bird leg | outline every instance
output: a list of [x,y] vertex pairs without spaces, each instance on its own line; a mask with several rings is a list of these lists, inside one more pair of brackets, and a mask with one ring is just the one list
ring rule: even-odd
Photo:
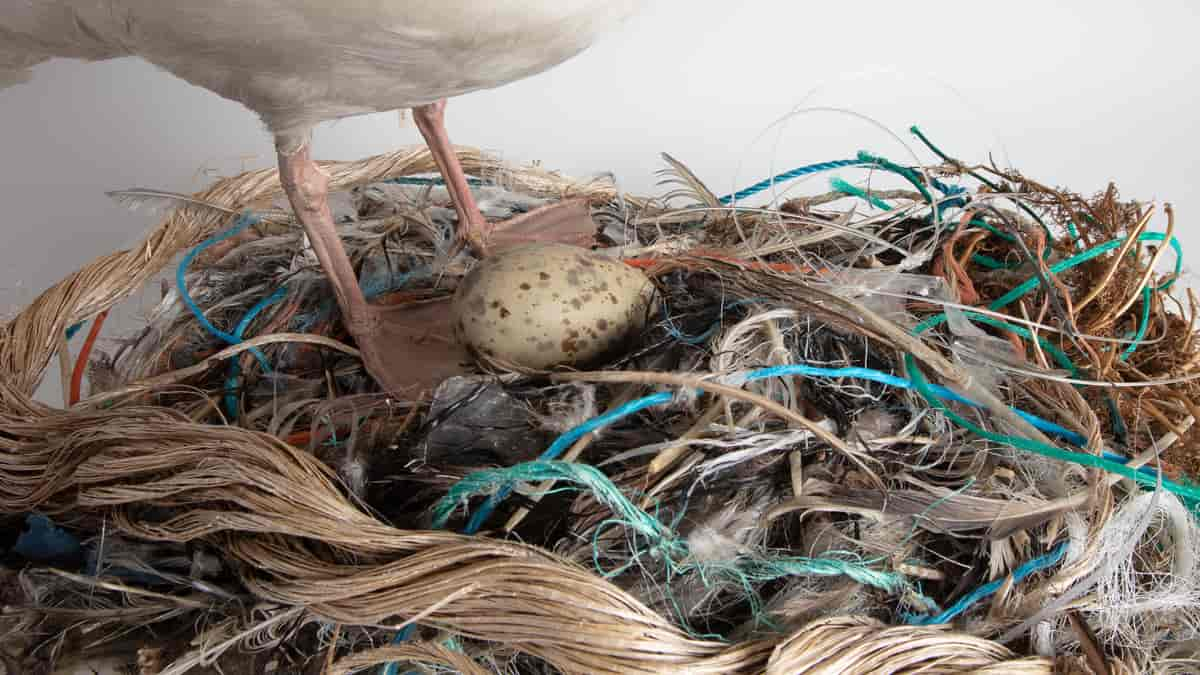
[[[361,351],[365,368],[384,390],[395,395],[411,395],[439,384],[443,379],[463,374],[467,355],[455,340],[447,300],[408,306],[375,306],[368,304],[349,257],[338,236],[328,200],[329,178],[311,158],[309,134],[276,136],[280,181],[323,269],[329,277],[346,326]],[[596,230],[587,200],[565,200],[489,226],[478,208],[455,150],[449,140],[444,123],[445,101],[414,109],[414,117],[431,150],[434,159],[444,179],[458,215],[455,250],[469,245],[477,255],[534,241],[549,241],[585,245],[593,241]]]
[[467,178],[445,128],[445,117],[446,99],[431,104],[417,107],[413,111],[414,120],[429,148],[433,159],[439,169],[451,198],[458,218],[455,250],[468,245],[482,258],[486,251],[485,231],[487,224],[480,211],[469,186]]
[[372,327],[370,308],[360,287],[351,262],[338,236],[328,200],[329,177],[311,159],[309,138],[282,137],[276,138],[280,180],[297,218],[304,227],[313,250],[330,279],[347,327],[352,334],[369,333]]
[[489,225],[480,211],[472,193],[466,176],[445,128],[445,99],[413,109],[413,117],[429,148],[452,200],[457,215],[456,242],[453,253],[468,245],[480,257],[487,255],[492,249],[545,240],[578,245],[591,244],[597,230],[585,199],[567,199],[551,205],[542,207],[500,223]]
[[351,261],[338,236],[328,201],[329,177],[311,160],[308,138],[278,137],[277,142],[280,180],[295,213],[304,228],[320,263],[330,279],[346,327],[357,343],[366,369],[385,391],[394,395],[413,395],[436,386],[445,379],[463,373],[466,355],[454,339],[446,301],[407,306],[381,307],[369,305],[359,284]]

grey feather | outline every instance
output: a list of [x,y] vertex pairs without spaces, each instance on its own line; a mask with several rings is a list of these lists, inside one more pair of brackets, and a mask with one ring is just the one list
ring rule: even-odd
[[107,192],[106,195],[121,205],[133,211],[147,209],[157,212],[169,212],[179,208],[188,207],[198,207],[219,212],[228,215],[237,215],[237,211],[215,203],[198,199],[185,194],[145,188],[131,188],[131,189]]
[[669,164],[671,168],[658,172],[664,178],[658,184],[663,185],[674,185],[679,186],[663,197],[668,201],[674,198],[689,198],[709,208],[720,208],[722,204],[713,192],[690,169],[667,153],[662,153],[662,159]]
[[1070,503],[1059,500],[1050,502],[1028,498],[1025,502],[984,497],[928,485],[909,477],[908,482],[920,489],[893,490],[886,493],[829,485],[822,495],[805,495],[776,506],[768,517],[772,518],[794,511],[806,511],[850,513],[880,521],[890,518],[912,518],[914,525],[926,530],[956,534],[981,532],[991,539],[1003,539],[1017,532],[1034,528],[1073,507]]

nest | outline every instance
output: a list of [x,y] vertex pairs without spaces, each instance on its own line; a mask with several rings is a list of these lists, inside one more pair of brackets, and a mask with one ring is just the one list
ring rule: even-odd
[[[137,248],[103,257],[49,290],[0,331],[0,506],[5,518],[3,657],[7,672],[37,672],[107,652],[141,673],[225,672],[346,673],[375,668],[474,673],[1194,672],[1200,619],[1193,418],[1199,393],[1194,298],[1173,296],[1174,216],[1167,206],[1165,234],[1149,230],[1157,209],[1121,198],[1113,187],[1089,198],[989,166],[967,166],[929,145],[940,163],[905,167],[873,154],[799,169],[732,196],[718,197],[681,163],[667,156],[663,196],[643,199],[620,193],[607,178],[579,182],[535,167],[512,167],[462,149],[488,217],[502,218],[557,199],[587,198],[599,228],[599,248],[647,271],[663,304],[656,320],[609,362],[585,372],[463,374],[404,400],[382,394],[365,373],[300,228],[282,206],[276,171],[249,172],[189,197],[140,190],[122,199],[170,205],[167,219]],[[448,296],[472,261],[447,255],[453,215],[422,148],[351,163],[326,163],[342,234],[368,295],[381,303],[416,306]],[[106,312],[169,268],[180,272],[139,333],[97,341]],[[56,352],[68,363],[64,336],[91,321],[77,366],[62,368],[70,405],[56,409],[32,398]],[[836,170],[828,192],[794,197],[788,179]]]

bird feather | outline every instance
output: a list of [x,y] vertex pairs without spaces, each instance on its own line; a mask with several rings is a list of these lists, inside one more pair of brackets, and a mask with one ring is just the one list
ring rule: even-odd
[[107,192],[106,195],[121,205],[133,211],[147,209],[157,212],[170,212],[180,208],[189,207],[198,207],[219,212],[228,215],[236,215],[237,211],[222,205],[196,198],[185,194],[146,188],[131,188],[131,189]]
[[720,208],[722,204],[713,192],[684,164],[667,153],[663,153],[662,157],[671,167],[659,173],[665,179],[660,181],[660,185],[675,185],[680,186],[665,196],[666,201],[678,197],[690,198],[709,208]]

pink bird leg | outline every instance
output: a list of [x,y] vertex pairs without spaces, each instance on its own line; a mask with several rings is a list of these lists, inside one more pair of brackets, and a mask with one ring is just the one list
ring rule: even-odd
[[[309,137],[277,137],[279,169],[282,186],[322,266],[329,277],[347,329],[356,340],[366,368],[384,390],[394,395],[413,396],[434,387],[446,378],[467,372],[468,354],[455,342],[446,300],[412,306],[384,307],[369,304],[359,285],[353,266],[337,234],[328,200],[328,177],[311,158]],[[481,257],[491,252],[538,240],[585,245],[593,241],[596,229],[586,200],[566,200],[490,226],[476,204],[462,167],[445,131],[444,120],[445,101],[415,109],[414,117],[431,150],[454,203],[458,219],[456,230],[456,251],[467,245]]]
[[455,252],[468,245],[479,257],[487,256],[492,246],[507,248],[515,245],[540,241],[586,245],[594,240],[596,227],[590,216],[586,199],[570,199],[543,207],[501,223],[489,225],[480,211],[471,191],[465,174],[445,127],[445,112],[445,99],[413,109],[414,119],[433,156],[454,204],[458,220]]

